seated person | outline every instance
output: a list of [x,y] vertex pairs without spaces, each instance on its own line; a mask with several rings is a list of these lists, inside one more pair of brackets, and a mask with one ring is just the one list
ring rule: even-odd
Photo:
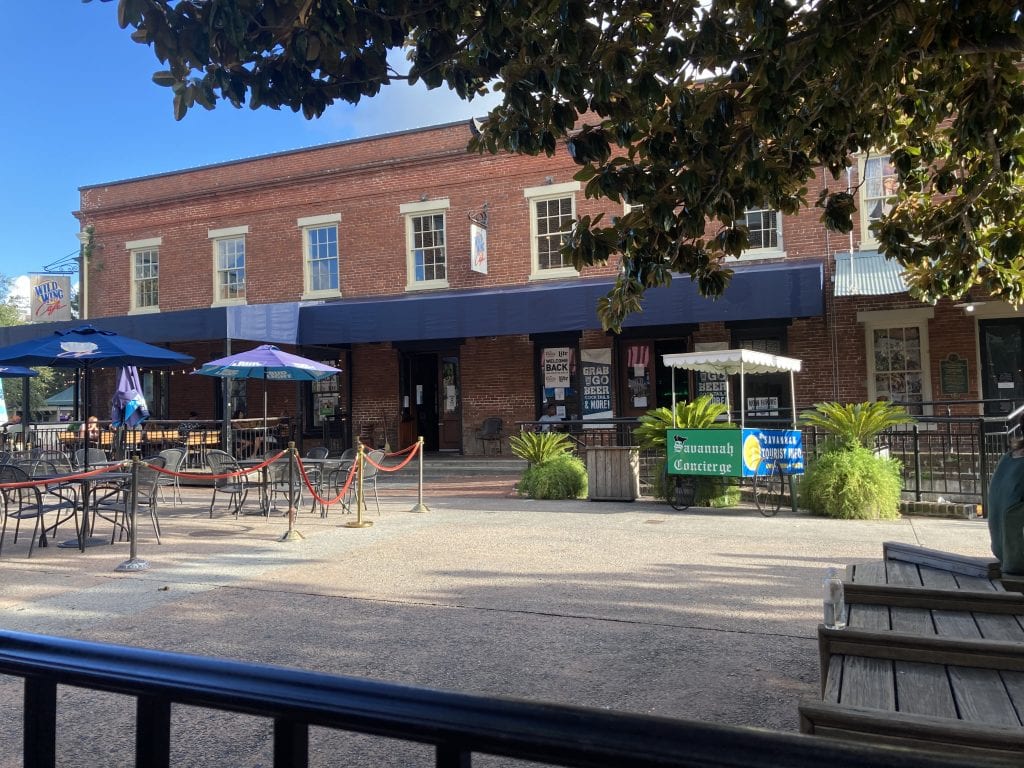
[[98,421],[98,417],[93,415],[88,417],[86,422],[81,425],[79,429],[79,436],[85,440],[88,444],[97,445],[100,440],[101,428]]
[[557,406],[553,403],[547,404],[546,412],[537,420],[541,422],[539,430],[543,432],[551,431],[553,428],[553,424],[560,423],[564,420],[558,415]]
[[239,408],[232,414],[232,429],[234,433],[233,447],[236,457],[243,457],[258,456],[262,446],[262,437],[254,434],[243,424],[235,423],[245,418],[245,411]]
[[189,433],[200,429],[200,426],[198,422],[198,415],[196,411],[192,410],[190,412],[188,420],[183,421],[179,424],[178,431],[180,437],[187,439]]
[[19,410],[11,419],[2,425],[3,436],[5,445],[9,440],[12,442],[18,442],[23,429],[22,418],[22,412]]

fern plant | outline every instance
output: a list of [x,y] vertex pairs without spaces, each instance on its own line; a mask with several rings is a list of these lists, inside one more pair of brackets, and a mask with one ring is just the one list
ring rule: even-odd
[[509,437],[511,451],[518,457],[527,461],[531,466],[544,464],[571,451],[572,445],[568,434],[557,432],[522,432]]
[[813,408],[802,413],[800,417],[800,425],[816,427],[831,435],[844,450],[851,450],[857,446],[871,448],[875,437],[890,427],[915,421],[904,408],[887,401],[848,404],[844,405],[836,402],[817,403]]
[[718,418],[728,412],[728,406],[717,402],[709,395],[703,395],[691,402],[680,402],[676,404],[676,416],[674,424],[671,409],[662,407],[650,410],[639,418],[640,424],[633,432],[639,446],[644,449],[665,449],[666,430],[671,428],[690,429],[701,429],[714,427]]

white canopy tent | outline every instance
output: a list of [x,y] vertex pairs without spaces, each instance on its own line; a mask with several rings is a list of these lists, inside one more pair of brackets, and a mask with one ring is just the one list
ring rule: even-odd
[[760,374],[788,372],[790,377],[791,407],[793,426],[796,430],[796,419],[794,373],[801,371],[801,360],[764,353],[746,349],[732,349],[728,350],[667,354],[663,355],[663,364],[672,369],[672,387],[673,397],[672,406],[673,420],[675,416],[675,372],[677,368],[726,376],[726,401],[729,402],[728,376],[740,375],[740,404],[741,428],[745,426],[746,405],[745,390],[745,375],[750,374]]

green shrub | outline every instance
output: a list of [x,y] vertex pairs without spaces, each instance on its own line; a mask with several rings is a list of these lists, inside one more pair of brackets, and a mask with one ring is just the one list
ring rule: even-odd
[[568,434],[557,432],[521,432],[510,437],[509,441],[511,450],[516,456],[525,460],[531,465],[542,465],[571,451],[572,445]]
[[587,493],[587,476],[586,467],[580,459],[568,453],[563,453],[542,463],[530,464],[524,472],[518,484],[518,494],[536,499],[572,499],[585,497]]
[[[859,446],[870,448],[876,436],[890,427],[915,421],[904,408],[886,401],[843,404],[835,402],[818,403],[810,410],[803,412],[800,416],[800,424],[808,426],[812,426],[827,432],[833,440],[844,448]],[[826,453],[830,446],[825,446]]]
[[[698,429],[718,426],[715,421],[728,410],[728,406],[715,402],[710,395],[704,395],[691,402],[680,402],[676,404],[675,428],[686,429]],[[633,433],[640,448],[665,450],[665,434],[667,429],[673,428],[672,410],[662,407],[648,411],[639,418],[640,425]]]
[[901,485],[901,466],[898,460],[878,457],[868,448],[857,446],[849,449],[836,450],[823,454],[808,465],[799,488],[800,505],[814,514],[843,519],[898,519]]

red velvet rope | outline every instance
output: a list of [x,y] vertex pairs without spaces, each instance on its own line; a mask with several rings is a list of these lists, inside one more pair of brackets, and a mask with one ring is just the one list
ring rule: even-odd
[[418,442],[407,449],[403,449],[403,451],[391,454],[387,454],[385,458],[401,455],[402,452],[409,451],[409,456],[401,463],[391,467],[386,467],[373,461],[365,452],[363,455],[365,460],[380,471],[389,472],[395,472],[405,467],[415,456],[420,444]]
[[106,465],[88,472],[83,472],[49,478],[9,483],[0,483],[0,488],[5,489],[12,489],[39,486],[45,486],[53,484],[59,484],[71,481],[83,480],[115,470],[121,469],[125,466],[126,462],[122,462],[116,464]]
[[316,491],[309,479],[304,466],[300,460],[298,464],[301,476],[315,501],[327,506],[339,502],[347,493],[356,472],[357,465],[354,461],[349,470],[348,476],[344,485],[336,497],[330,500],[321,497]]

